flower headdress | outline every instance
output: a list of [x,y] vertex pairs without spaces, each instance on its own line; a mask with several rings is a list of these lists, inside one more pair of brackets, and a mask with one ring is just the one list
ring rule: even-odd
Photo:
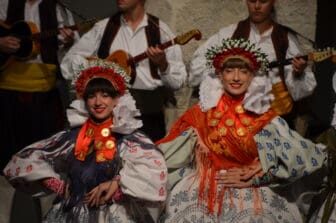
[[223,40],[221,45],[213,46],[207,50],[206,54],[207,64],[208,67],[213,67],[216,69],[221,69],[224,62],[231,58],[238,58],[248,63],[251,69],[256,72],[260,70],[263,71],[267,71],[268,64],[267,55],[261,52],[260,48],[256,48],[255,44],[250,43],[250,41],[242,38],[238,39],[232,39],[228,38]]
[[126,72],[118,65],[116,63],[102,60],[94,60],[89,62],[86,64],[81,64],[73,77],[72,84],[75,88],[77,97],[81,98],[89,81],[95,78],[103,78],[111,82],[113,86],[120,95],[124,95],[127,90],[127,85],[130,80],[130,76],[126,74]]
[[113,126],[111,126],[112,132],[116,132],[122,134],[129,134],[142,126],[142,121],[136,118],[136,117],[140,116],[140,112],[136,107],[135,101],[127,90],[128,84],[130,80],[130,76],[121,68],[116,63],[102,60],[92,60],[80,65],[75,71],[72,80],[72,86],[76,88],[78,98],[71,103],[69,109],[67,109],[67,117],[71,127],[73,127],[82,125],[89,116],[85,103],[82,97],[85,90],[85,88],[89,81],[95,78],[104,78],[110,81],[118,92],[122,95],[119,102],[113,110],[114,117],[113,120]]

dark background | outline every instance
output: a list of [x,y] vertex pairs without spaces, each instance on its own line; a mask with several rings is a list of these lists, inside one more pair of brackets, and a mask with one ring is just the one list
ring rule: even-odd
[[[317,82],[317,86],[314,93],[312,97],[312,111],[313,117],[310,129],[312,136],[316,135],[320,132],[329,127],[331,120],[333,116],[333,110],[336,100],[336,95],[332,87],[332,79],[333,75],[336,71],[336,64],[329,60],[316,64],[316,70],[315,74]],[[336,0],[317,0],[318,7],[317,11],[316,38],[316,48],[321,49],[328,47],[336,47]]]
[[72,11],[76,21],[80,21],[84,18],[80,18],[83,17],[86,19],[97,18],[103,18],[108,17],[113,14],[116,10],[116,1],[114,0],[61,0],[70,11]]

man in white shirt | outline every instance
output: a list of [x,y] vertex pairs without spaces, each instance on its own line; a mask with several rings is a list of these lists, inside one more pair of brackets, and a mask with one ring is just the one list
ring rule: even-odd
[[250,15],[247,19],[223,28],[217,33],[211,37],[201,46],[197,50],[194,54],[191,63],[190,69],[189,84],[197,87],[204,76],[212,72],[206,68],[205,50],[211,46],[220,43],[223,39],[230,38],[245,38],[256,44],[263,52],[267,53],[269,61],[282,60],[286,58],[294,58],[289,66],[282,66],[270,70],[268,75],[270,76],[273,85],[272,92],[275,97],[272,107],[278,114],[283,116],[293,128],[293,117],[292,113],[293,101],[297,101],[312,94],[316,85],[316,81],[314,75],[305,60],[296,58],[301,52],[298,41],[294,34],[286,27],[276,23],[273,18],[274,6],[275,0],[246,0],[247,7]]
[[[167,92],[180,88],[185,81],[186,77],[186,70],[183,61],[181,48],[175,45],[164,50],[157,46],[175,37],[167,25],[157,18],[145,12],[145,0],[117,0],[119,12],[113,16],[99,22],[88,32],[72,48],[67,54],[62,62],[61,67],[64,76],[67,80],[80,64],[86,63],[88,57],[98,57],[104,59],[118,50],[123,50],[133,57],[143,53],[148,57],[141,60],[134,65],[132,72],[131,88],[130,91],[136,101],[137,106],[140,110],[143,123],[142,129],[154,142],[165,135],[165,125],[163,109],[166,101]],[[119,55],[116,59],[120,59]]]

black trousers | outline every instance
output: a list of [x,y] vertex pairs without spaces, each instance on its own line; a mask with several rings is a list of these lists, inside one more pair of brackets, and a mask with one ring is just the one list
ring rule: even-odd
[[65,123],[64,110],[57,90],[53,90],[48,92],[39,92],[33,93],[4,90],[0,90],[0,100],[2,105],[0,111],[0,139],[1,143],[0,156],[0,169],[2,170],[14,154],[26,146],[39,140],[44,139],[63,129]]
[[165,128],[165,124],[164,115],[162,111],[161,113],[157,113],[147,114],[141,115],[140,119],[143,121],[143,127],[139,129],[142,131],[154,142],[164,137],[166,133]]
[[160,87],[154,90],[148,90],[130,89],[130,92],[136,102],[136,107],[140,110],[141,114],[140,118],[143,122],[143,126],[140,130],[147,134],[151,139],[154,142],[164,137],[166,133],[165,119],[163,109],[164,111],[165,104],[170,103],[175,99],[171,90],[165,87]]

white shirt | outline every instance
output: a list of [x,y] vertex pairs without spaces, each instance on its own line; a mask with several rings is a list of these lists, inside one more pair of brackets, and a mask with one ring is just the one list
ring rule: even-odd
[[[32,3],[28,3],[28,1],[26,1],[25,5],[24,16],[24,20],[27,22],[31,22],[35,24],[39,30],[41,30],[40,23],[39,9],[39,5],[42,1],[43,0],[38,0]],[[67,25],[72,25],[74,24],[74,20],[71,13],[70,12],[59,5],[57,5],[56,8],[56,14],[58,23],[58,27],[69,26]],[[5,21],[7,17],[8,1],[9,0],[0,0],[0,20]],[[33,63],[42,63],[42,61],[40,55],[38,55],[37,58],[34,58],[26,62]],[[60,60],[63,56],[65,52],[63,48],[59,46],[59,49],[58,56]],[[74,38],[78,38],[78,34],[76,34]],[[61,39],[61,35],[58,35],[58,38]]]
[[[141,61],[136,65],[136,78],[132,88],[139,89],[152,90],[160,86],[165,85],[175,89],[180,88],[185,81],[187,76],[185,66],[182,57],[182,51],[179,45],[175,45],[165,49],[165,52],[168,63],[168,67],[164,73],[159,72],[160,79],[155,79],[151,76],[148,57]],[[86,64],[87,62],[86,57],[97,57],[97,52],[99,48],[104,31],[109,19],[108,18],[99,22],[76,43],[65,56],[61,64],[61,67],[63,75],[66,79],[71,79],[73,75],[81,64]],[[109,52],[111,54],[117,50],[123,50],[132,56],[135,56],[145,52],[148,47],[147,40],[145,32],[145,28],[148,23],[147,21],[148,17],[146,13],[143,19],[134,32],[121,16],[121,23],[120,28],[111,45]],[[159,25],[160,29],[161,41],[163,43],[167,42],[175,37],[167,25],[160,20]]]
[[[190,70],[189,83],[191,86],[195,86],[199,85],[203,78],[211,72],[206,66],[205,53],[210,46],[216,45],[220,45],[223,39],[231,38],[238,24],[234,24],[223,28],[216,34],[212,36],[202,45],[197,49],[193,56],[190,66]],[[291,96],[296,101],[312,94],[316,85],[316,81],[314,75],[309,66],[305,70],[303,75],[298,78],[293,76],[292,71],[292,66],[290,65],[285,66],[285,82]],[[273,27],[268,30],[261,35],[255,26],[251,23],[251,29],[249,39],[251,42],[256,44],[257,48],[259,48],[268,55],[268,60],[272,61],[276,60],[276,56],[271,37]],[[289,33],[288,38],[289,44],[286,55],[286,58],[294,58],[298,53],[302,54],[296,37]],[[281,79],[278,73],[278,68],[273,68],[269,73],[272,84],[280,83]]]

